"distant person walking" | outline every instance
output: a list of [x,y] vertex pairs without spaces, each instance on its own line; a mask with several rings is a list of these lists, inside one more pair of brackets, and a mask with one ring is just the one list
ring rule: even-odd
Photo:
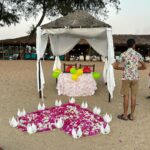
[[[123,96],[124,103],[123,104],[123,108],[124,110],[123,114],[119,115],[118,118],[124,120],[134,120],[134,113],[136,105],[136,98],[138,91],[138,82],[139,78],[138,74],[138,70],[142,70],[146,69],[146,66],[144,62],[143,63],[143,58],[140,53],[138,53],[135,49],[135,40],[133,39],[129,39],[127,40],[127,44],[128,48],[127,51],[126,51],[120,55],[119,60],[114,63],[114,69],[118,70],[122,70],[123,72],[122,82],[121,93]],[[131,112],[132,113],[128,114],[129,96],[129,93],[131,93]]]
[[[150,72],[149,74],[149,83],[148,84],[150,90]],[[145,97],[148,99],[150,99],[150,96]]]

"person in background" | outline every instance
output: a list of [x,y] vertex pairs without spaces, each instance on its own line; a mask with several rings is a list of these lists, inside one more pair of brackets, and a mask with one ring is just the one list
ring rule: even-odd
[[[149,74],[149,86],[148,84],[150,90],[150,72]],[[148,99],[150,99],[150,96],[145,97]]]
[[[138,53],[135,49],[135,40],[133,39],[128,39],[127,42],[128,49],[120,55],[119,60],[114,63],[114,69],[118,70],[122,70],[123,72],[122,82],[121,93],[123,96],[123,107],[124,111],[123,114],[119,115],[118,116],[119,119],[126,120],[134,120],[134,115],[136,104],[136,97],[138,93],[138,85],[139,85],[138,81],[139,79],[138,70],[142,70],[146,69],[146,66],[143,60],[143,58],[140,53]],[[131,93],[131,113],[128,114],[129,97],[129,93]]]

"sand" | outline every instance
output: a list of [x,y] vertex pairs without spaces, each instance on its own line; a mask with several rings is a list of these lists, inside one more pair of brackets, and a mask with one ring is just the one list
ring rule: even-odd
[[[122,113],[122,97],[120,96],[121,76],[121,71],[115,71],[116,82],[116,86],[113,99],[111,103],[108,103],[108,95],[107,90],[102,80],[98,81],[98,89],[94,96],[88,97],[81,97],[77,98],[77,103],[80,104],[83,100],[88,102],[90,109],[92,109],[96,105],[102,108],[102,114],[106,112],[113,114],[113,120],[110,125],[111,127],[111,133],[108,135],[102,135],[100,134],[93,137],[87,137],[75,140],[70,136],[61,131],[57,130],[50,132],[46,132],[38,133],[31,135],[22,132],[15,128],[10,128],[8,121],[13,115],[16,115],[18,108],[22,109],[24,107],[27,112],[35,111],[40,100],[38,96],[36,84],[36,61],[0,61],[0,145],[6,150],[72,150],[150,150],[150,100],[145,99],[146,96],[150,95],[150,91],[148,88],[148,73],[150,70],[150,64],[147,64],[147,70],[143,71],[144,72],[140,71],[140,89],[139,94],[137,99],[136,116],[136,120],[132,122],[133,121],[123,121],[116,118],[118,114]],[[44,70],[45,74],[45,78],[46,82],[44,94],[46,97],[45,102],[47,107],[53,106],[56,99],[62,99],[64,103],[68,101],[68,97],[64,96],[58,96],[56,89],[56,83],[55,79],[51,78],[51,73],[52,69],[53,61],[45,61],[43,65]],[[91,64],[96,63],[96,70],[102,72],[103,63],[99,62],[91,62]]]

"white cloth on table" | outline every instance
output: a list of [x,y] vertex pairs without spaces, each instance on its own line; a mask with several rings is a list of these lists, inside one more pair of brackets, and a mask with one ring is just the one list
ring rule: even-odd
[[57,56],[56,55],[55,60],[53,68],[53,72],[55,69],[60,69],[61,71],[61,62],[59,56]]
[[93,77],[92,78],[92,74],[84,74],[78,77],[78,79],[76,81],[72,80],[71,76],[73,76],[69,73],[63,73],[59,75],[57,85],[58,95],[66,95],[71,97],[82,96],[90,96],[94,95],[95,91],[96,89],[97,91],[97,84]]

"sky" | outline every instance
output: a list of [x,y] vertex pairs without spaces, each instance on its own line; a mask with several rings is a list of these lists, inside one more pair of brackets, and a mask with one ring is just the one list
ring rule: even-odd
[[[113,34],[150,34],[150,0],[120,0],[121,4],[120,5],[121,10],[117,13],[115,9],[110,8],[109,11],[109,17],[104,21],[107,23],[111,25],[112,26]],[[15,38],[23,36],[25,36],[29,30],[32,24],[33,24],[37,23],[38,19],[39,18],[32,18],[28,21],[22,20],[19,24],[8,26],[10,27],[4,26],[6,27],[0,27],[0,39],[6,39]],[[44,19],[44,20],[42,24],[47,23],[50,21],[48,19]]]

